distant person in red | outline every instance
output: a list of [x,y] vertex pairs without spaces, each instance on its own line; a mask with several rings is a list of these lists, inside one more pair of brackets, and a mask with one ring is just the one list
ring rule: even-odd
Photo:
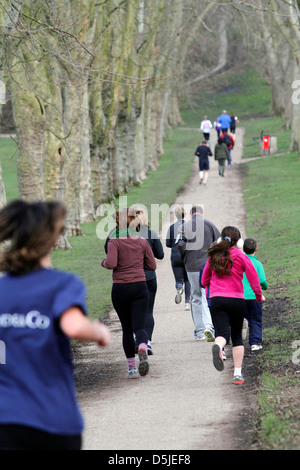
[[232,136],[226,132],[223,132],[221,136],[222,141],[226,144],[228,151],[228,167],[231,167],[232,158],[231,156],[231,152],[234,147],[235,142]]

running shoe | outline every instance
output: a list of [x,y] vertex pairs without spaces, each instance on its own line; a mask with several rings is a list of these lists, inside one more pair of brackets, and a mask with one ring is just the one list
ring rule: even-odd
[[131,368],[133,369],[129,369],[128,372],[128,379],[137,379],[138,377],[138,373],[136,368]]
[[183,287],[177,289],[177,293],[175,297],[175,303],[178,304],[181,302],[182,298],[183,291]]
[[211,329],[205,329],[204,334],[206,337],[208,342],[214,342],[215,338],[214,333]]
[[152,344],[151,346],[151,341],[148,341],[147,348],[148,356],[151,355],[153,355]]
[[142,377],[143,376],[147,375],[149,371],[149,367],[147,351],[143,350],[145,349],[141,349],[138,351],[139,363],[139,373]]
[[212,347],[213,363],[214,367],[219,371],[223,371],[224,369],[224,361],[222,357],[222,351],[218,344],[214,344]]
[[190,302],[186,302],[185,305],[185,311],[190,311],[191,309],[191,307]]
[[222,357],[224,361],[227,359],[224,347],[222,350]]
[[233,384],[235,384],[240,385],[244,383],[244,380],[242,374],[240,375],[234,375],[233,380]]
[[262,349],[262,345],[256,344],[252,345],[251,346],[251,352],[255,352],[260,350]]
[[195,335],[195,340],[200,341],[205,341],[206,337],[204,336],[199,336]]

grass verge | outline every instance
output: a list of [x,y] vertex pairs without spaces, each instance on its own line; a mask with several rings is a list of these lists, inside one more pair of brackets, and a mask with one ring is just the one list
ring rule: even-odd
[[299,424],[300,420],[299,403],[300,363],[300,278],[299,273],[300,243],[298,234],[300,229],[300,191],[299,184],[300,162],[297,153],[285,153],[284,155],[267,157],[251,163],[246,164],[247,175],[244,180],[244,196],[247,215],[247,234],[258,239],[258,258],[263,262],[269,286],[263,310],[263,352],[257,356],[257,364],[261,374],[259,382],[256,444],[262,449],[300,450],[300,433]]

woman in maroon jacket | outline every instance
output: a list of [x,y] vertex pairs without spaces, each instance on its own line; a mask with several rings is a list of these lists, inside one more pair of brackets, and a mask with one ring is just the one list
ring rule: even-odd
[[139,221],[137,216],[127,214],[129,210],[125,209],[118,214],[116,233],[110,234],[107,249],[107,257],[102,262],[102,266],[113,271],[112,302],[122,325],[123,335],[123,347],[128,365],[128,378],[137,378],[138,376],[136,365],[134,334],[138,345],[139,367],[139,373],[142,377],[147,374],[149,370],[147,351],[147,334],[145,328],[145,320],[148,309],[149,295],[144,270],[156,270],[156,262],[153,253],[147,240],[139,236],[137,232],[139,228]]

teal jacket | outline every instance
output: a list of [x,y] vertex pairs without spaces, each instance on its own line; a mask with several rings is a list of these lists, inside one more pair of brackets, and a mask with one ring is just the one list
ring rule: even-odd
[[[246,255],[252,262],[255,268],[258,275],[261,287],[264,291],[268,289],[268,285],[262,263],[257,259],[255,255]],[[250,286],[250,284],[246,277],[244,272],[243,279],[244,295],[246,300],[250,300],[256,298],[254,293]]]

